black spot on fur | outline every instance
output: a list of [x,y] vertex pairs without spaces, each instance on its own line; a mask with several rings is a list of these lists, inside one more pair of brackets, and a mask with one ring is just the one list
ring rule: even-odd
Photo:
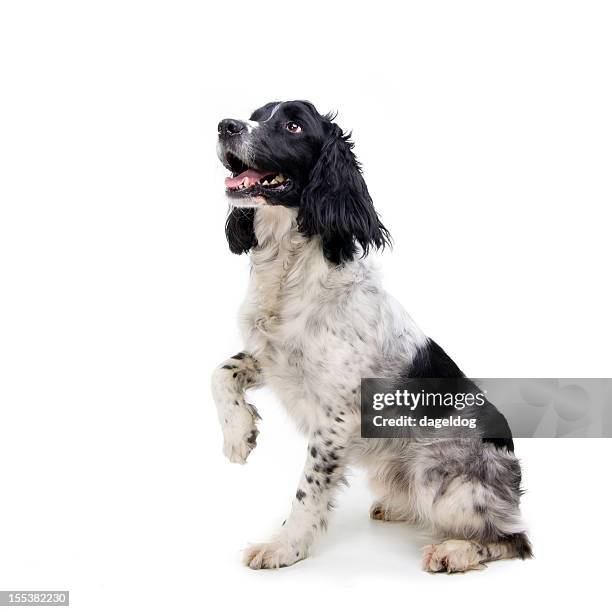
[[240,352],[238,353],[231,358],[241,360],[245,357],[245,353],[244,352]]
[[316,447],[312,446],[310,450],[310,453],[314,459],[317,455],[317,451]]
[[427,343],[419,348],[410,366],[403,375],[407,377],[420,378],[464,378],[464,374],[455,363],[435,341],[428,339]]
[[224,369],[231,370],[235,369],[239,366],[233,365],[229,365],[225,364],[227,365],[223,365],[221,369]]
[[306,497],[306,493],[303,490],[299,489],[298,489],[296,493],[296,497],[298,500],[299,501],[304,500],[302,499]]
[[[457,365],[435,341],[428,339],[427,343],[418,349],[417,353],[410,365],[399,377],[400,384],[408,385],[411,379],[443,379],[447,378],[456,379],[457,385],[455,392],[479,394],[480,390],[474,382],[467,378]],[[494,405],[487,401],[471,415],[465,409],[463,416],[473,416],[477,417],[479,429],[485,432],[482,440],[487,443],[491,443],[497,447],[513,451],[514,447],[511,431],[505,418]],[[456,409],[450,406],[445,409],[436,409],[435,418],[442,418],[453,415]],[[422,415],[417,408],[413,415],[417,419]],[[486,432],[494,432],[496,437],[487,437]],[[437,391],[433,387],[427,391]],[[435,416],[431,413],[426,416]]]

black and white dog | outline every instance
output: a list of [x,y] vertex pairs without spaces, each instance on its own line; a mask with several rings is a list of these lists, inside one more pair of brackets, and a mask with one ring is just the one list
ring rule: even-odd
[[352,149],[352,143],[330,116],[322,116],[308,101],[272,102],[255,111],[247,122],[228,118],[219,123],[218,154],[231,175],[224,180],[231,206],[225,229],[231,252],[251,254],[252,269],[248,293],[239,315],[245,349],[221,364],[213,373],[212,388],[224,437],[224,454],[233,462],[244,463],[256,444],[258,412],[245,398],[245,390],[268,384],[308,438],[306,461],[288,519],[271,541],[248,548],[244,562],[253,569],[285,567],[305,558],[316,536],[326,529],[331,502],[350,462],[367,469],[377,498],[370,511],[372,519],[417,522],[431,529],[441,540],[424,549],[423,568],[429,571],[464,571],[498,559],[531,556],[531,547],[521,522],[519,508],[521,472],[509,432],[497,438],[441,439],[363,439],[360,435],[360,379],[367,377],[462,377],[461,371],[439,346],[422,333],[398,303],[382,289],[376,269],[367,257],[368,251],[389,245],[390,235],[378,217]]

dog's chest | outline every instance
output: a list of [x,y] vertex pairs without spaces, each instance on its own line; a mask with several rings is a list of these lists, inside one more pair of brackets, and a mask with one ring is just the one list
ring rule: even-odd
[[308,272],[309,265],[303,260],[308,256],[301,252],[290,251],[286,252],[281,251],[273,258],[255,260],[248,295],[241,311],[241,321],[247,347],[257,358],[265,369],[272,369],[276,375],[283,375],[287,369],[295,370],[304,359],[308,359],[312,343],[307,324],[316,309],[316,298],[311,287],[312,281]]
[[329,268],[318,251],[305,245],[302,249],[270,259],[255,259],[248,295],[241,311],[241,321],[246,349],[256,357],[262,367],[264,378],[302,428],[307,429],[312,425],[312,406],[344,405],[355,397],[355,390],[359,384],[359,369],[354,361],[357,357],[348,336],[350,326],[346,315],[336,319],[332,313],[338,311],[329,288]]

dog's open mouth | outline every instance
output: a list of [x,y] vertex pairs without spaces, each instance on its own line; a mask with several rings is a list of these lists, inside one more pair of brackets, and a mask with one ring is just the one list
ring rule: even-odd
[[225,157],[225,165],[232,172],[232,176],[225,178],[225,183],[226,189],[229,195],[236,196],[255,195],[259,194],[263,195],[267,192],[276,192],[285,190],[292,180],[280,173],[273,171],[266,171],[250,168],[236,156],[231,153],[227,153]]

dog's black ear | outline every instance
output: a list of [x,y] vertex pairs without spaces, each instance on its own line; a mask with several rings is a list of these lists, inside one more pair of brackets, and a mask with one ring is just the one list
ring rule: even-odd
[[257,241],[254,231],[254,224],[255,208],[236,208],[232,207],[229,212],[225,226],[225,231],[227,239],[231,252],[237,254],[245,253],[257,245]]
[[336,124],[329,123],[331,134],[323,147],[319,158],[310,175],[308,183],[303,191],[298,216],[298,224],[301,232],[307,236],[320,236],[325,256],[331,263],[338,264],[352,260],[357,252],[357,244],[361,246],[364,256],[371,247],[382,248],[391,242],[390,234],[379,219],[361,172],[360,167],[352,151],[353,145],[350,139],[350,134],[345,135]]

